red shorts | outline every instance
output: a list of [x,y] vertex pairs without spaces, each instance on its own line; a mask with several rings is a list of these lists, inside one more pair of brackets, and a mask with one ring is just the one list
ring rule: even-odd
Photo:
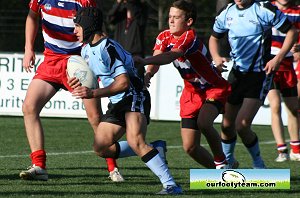
[[295,69],[296,75],[298,80],[299,79],[300,81],[300,62],[299,60]]
[[66,73],[67,63],[69,56],[70,55],[60,55],[58,56],[45,56],[44,60],[39,66],[37,69],[35,76],[32,78],[36,79],[40,79],[48,82],[55,83],[55,87],[62,88],[66,90],[72,91],[71,87],[67,84],[67,75]]
[[223,88],[209,88],[205,90],[197,92],[193,92],[189,91],[185,88],[183,90],[180,100],[180,117],[183,118],[191,118],[198,117],[199,112],[202,106],[205,102],[216,103],[221,104],[222,106],[220,110],[222,112],[224,111],[224,107],[227,100],[227,98],[230,93],[230,88],[227,86]]
[[288,88],[292,88],[297,86],[297,78],[293,65],[293,58],[285,58],[282,62],[280,66],[280,69],[275,73],[274,78],[273,80],[275,85],[280,88],[280,90],[286,89]]

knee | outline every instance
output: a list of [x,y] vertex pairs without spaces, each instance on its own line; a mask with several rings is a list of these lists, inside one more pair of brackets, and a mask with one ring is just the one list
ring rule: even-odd
[[94,151],[96,154],[97,155],[100,157],[106,158],[105,157],[105,151],[103,147],[99,144],[95,142],[94,141],[93,147]]
[[30,104],[25,101],[27,100],[25,100],[22,106],[22,111],[24,115],[24,116],[32,114],[36,114],[37,110],[35,106],[35,105]]
[[105,156],[106,152],[106,151],[108,147],[105,143],[106,142],[101,141],[102,138],[100,138],[100,140],[96,138],[95,137],[93,144],[93,149],[96,154],[101,157],[107,157]]
[[235,131],[235,127],[232,125],[226,125],[222,124],[221,127],[222,132],[225,134],[230,134]]
[[183,148],[184,150],[188,155],[192,155],[196,149],[196,145],[190,144],[183,144]]
[[221,138],[224,139],[231,139],[236,137],[237,135],[236,129],[234,125],[226,125],[222,124],[221,127],[222,132],[221,134]]
[[246,120],[242,120],[242,121],[237,123],[236,126],[236,130],[238,134],[242,134],[248,131],[250,128],[251,123],[250,122]]
[[272,114],[281,115],[281,103],[277,104],[278,103],[275,104],[271,104],[273,105],[269,107],[271,107],[271,110]]

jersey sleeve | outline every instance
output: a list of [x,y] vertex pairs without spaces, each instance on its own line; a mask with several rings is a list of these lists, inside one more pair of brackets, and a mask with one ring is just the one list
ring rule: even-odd
[[155,50],[166,51],[168,44],[167,40],[168,38],[165,32],[162,32],[157,36],[156,40],[153,50]]
[[96,7],[96,1],[94,0],[83,0],[82,3],[82,7]]
[[264,18],[268,18],[264,20],[266,20],[270,21],[273,27],[277,29],[283,33],[287,33],[287,31],[291,28],[292,24],[291,23],[288,19],[286,15],[282,12],[275,6],[269,2],[265,2],[267,3],[263,3],[264,8],[266,8],[269,12],[268,11]]
[[38,13],[39,13],[40,9],[40,5],[39,2],[41,1],[37,0],[31,0],[29,3],[29,7],[33,12]]
[[[229,9],[224,9],[223,11],[219,13],[220,14],[216,16],[215,21],[213,27],[212,35],[217,38],[219,38],[223,37],[228,30],[228,27],[227,29],[225,24],[226,18],[226,14],[228,10]],[[230,20],[229,18],[228,20]]]

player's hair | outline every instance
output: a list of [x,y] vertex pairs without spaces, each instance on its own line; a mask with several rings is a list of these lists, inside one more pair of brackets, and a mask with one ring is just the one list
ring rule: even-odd
[[185,13],[185,18],[187,21],[190,17],[191,18],[193,19],[193,25],[196,21],[197,17],[197,12],[196,7],[192,2],[191,0],[177,0],[174,2],[173,3],[171,7],[175,7],[176,8],[184,11]]
[[93,7],[82,7],[76,14],[76,15],[73,20],[74,22],[75,23],[81,26],[83,30],[83,40],[84,42],[88,42],[92,35],[93,35],[96,33],[102,33],[103,15],[100,9]]

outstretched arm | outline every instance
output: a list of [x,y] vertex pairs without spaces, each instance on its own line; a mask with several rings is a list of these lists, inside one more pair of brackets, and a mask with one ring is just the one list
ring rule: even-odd
[[166,52],[160,53],[160,51],[156,50],[153,55],[154,56],[149,57],[144,59],[144,64],[147,65],[153,64],[154,65],[164,65],[170,63],[180,57],[184,55],[183,51],[179,49],[173,49],[173,50]]
[[153,54],[153,56],[145,58],[138,57],[134,57],[135,67],[140,68],[138,67],[142,67],[146,65],[164,65],[170,63],[180,57],[184,55],[183,51],[179,49],[175,49],[167,52],[164,52],[159,50],[155,50]]

